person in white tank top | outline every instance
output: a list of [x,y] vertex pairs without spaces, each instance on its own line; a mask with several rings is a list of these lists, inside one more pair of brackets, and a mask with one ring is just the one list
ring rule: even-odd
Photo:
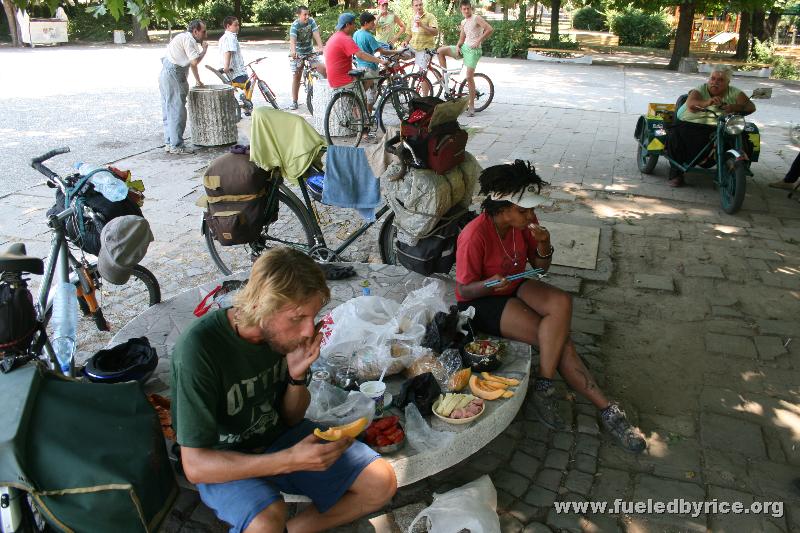
[[442,46],[437,50],[439,62],[444,70],[444,80],[445,86],[449,85],[449,75],[446,69],[446,57],[452,57],[458,59],[462,59],[466,68],[466,78],[469,91],[469,103],[467,115],[474,116],[475,85],[474,80],[475,69],[482,54],[481,45],[494,31],[493,27],[481,17],[474,14],[470,0],[461,0],[460,7],[464,19],[461,24],[459,40],[455,46]]

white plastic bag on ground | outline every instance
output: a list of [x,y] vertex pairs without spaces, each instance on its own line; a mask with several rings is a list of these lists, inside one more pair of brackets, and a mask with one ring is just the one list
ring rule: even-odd
[[404,410],[406,436],[412,447],[421,453],[433,449],[441,447],[448,447],[451,443],[456,433],[434,430],[431,428],[421,415],[417,407],[414,403],[408,403]]
[[465,529],[473,533],[501,533],[499,518],[496,511],[497,503],[497,494],[492,482],[488,475],[484,475],[474,481],[440,495],[434,493],[432,504],[417,515],[407,531],[411,532],[418,521],[426,519],[429,523],[429,533],[457,533]]

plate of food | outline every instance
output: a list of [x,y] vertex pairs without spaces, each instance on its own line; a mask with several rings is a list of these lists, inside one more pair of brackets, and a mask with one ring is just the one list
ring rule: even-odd
[[471,394],[448,393],[440,396],[433,405],[433,411],[434,415],[446,422],[452,424],[467,424],[478,418],[485,411],[485,405],[483,400]]

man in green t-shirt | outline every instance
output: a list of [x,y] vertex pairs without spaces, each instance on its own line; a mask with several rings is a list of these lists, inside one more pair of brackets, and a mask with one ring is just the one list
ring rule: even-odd
[[[708,143],[709,135],[714,132],[718,120],[713,114],[703,110],[707,108],[719,113],[738,113],[745,115],[753,113],[756,108],[750,99],[739,89],[730,85],[731,74],[729,69],[719,68],[711,72],[708,82],[690,91],[686,101],[677,111],[676,115],[679,121],[670,131],[666,147],[668,155],[673,159],[685,164],[691,162]],[[669,185],[678,188],[684,184],[683,172],[671,166]]]
[[[352,521],[385,505],[396,492],[396,476],[391,466],[365,445],[348,438],[325,443],[312,434],[314,425],[303,418],[310,401],[305,375],[319,355],[321,335],[314,319],[331,296],[322,271],[308,256],[287,247],[270,250],[255,261],[247,284],[236,297],[233,307],[212,312],[192,323],[177,342],[172,357],[172,414],[186,479],[196,484],[203,502],[236,531],[322,531]],[[287,511],[280,492],[305,494],[314,504],[287,521]]]

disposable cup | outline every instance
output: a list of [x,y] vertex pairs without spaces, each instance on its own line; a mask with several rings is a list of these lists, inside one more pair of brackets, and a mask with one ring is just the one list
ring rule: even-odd
[[375,412],[376,416],[380,416],[383,414],[384,406],[384,397],[386,389],[386,384],[379,381],[369,381],[361,384],[359,388],[361,392],[370,398],[375,402]]

